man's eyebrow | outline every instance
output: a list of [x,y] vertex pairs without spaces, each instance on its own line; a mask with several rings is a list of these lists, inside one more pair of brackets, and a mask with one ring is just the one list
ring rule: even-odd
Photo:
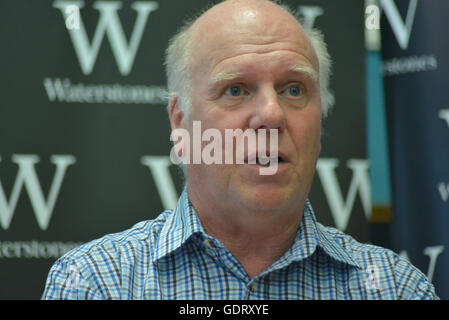
[[317,82],[319,79],[318,73],[312,68],[310,67],[297,64],[292,66],[288,69],[291,71],[299,73],[304,74],[309,77],[310,77],[313,82]]
[[[308,77],[314,82],[317,82],[319,78],[318,79],[318,74],[313,68],[306,66],[301,65],[299,64],[295,64],[290,67],[289,70],[290,71],[298,73],[303,74]],[[220,82],[225,81],[241,78],[245,75],[241,72],[233,72],[223,71],[215,75],[212,79],[212,83],[211,87]]]
[[209,92],[210,91],[214,91],[220,83],[224,81],[228,81],[240,78],[241,78],[245,75],[241,72],[237,72],[235,73],[233,72],[223,71],[212,77],[212,80],[208,87]]
[[238,78],[241,78],[243,75],[243,73],[239,72],[235,73],[224,71],[221,72],[214,76],[212,80],[214,84],[222,81],[231,80]]

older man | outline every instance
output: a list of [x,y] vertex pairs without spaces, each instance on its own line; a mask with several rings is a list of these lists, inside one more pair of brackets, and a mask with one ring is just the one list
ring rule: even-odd
[[[316,222],[308,196],[321,146],[321,118],[327,112],[326,95],[329,60],[322,38],[315,32],[306,32],[292,15],[278,5],[266,0],[229,0],[214,6],[180,31],[173,39],[167,51],[167,74],[171,97],[169,107],[170,122],[173,130],[182,129],[192,134],[194,121],[200,122],[203,130],[214,129],[223,134],[228,128],[245,131],[276,130],[278,158],[276,173],[262,176],[259,169],[264,166],[258,161],[250,163],[245,153],[245,163],[187,164],[187,184],[174,211],[164,212],[154,220],[143,222],[124,232],[107,236],[77,248],[57,261],[50,272],[43,298],[52,299],[331,299],[437,299],[433,287],[421,272],[389,250],[362,244],[334,229],[324,227]],[[180,157],[190,145],[186,144],[179,149]]]

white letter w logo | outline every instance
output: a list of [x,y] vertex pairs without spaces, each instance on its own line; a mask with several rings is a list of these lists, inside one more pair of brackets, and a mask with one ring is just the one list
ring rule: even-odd
[[415,17],[418,0],[410,0],[405,25],[396,6],[394,0],[380,0],[380,3],[383,9],[385,10],[386,16],[390,23],[393,31],[401,48],[405,51],[408,47],[411,33]]
[[28,192],[35,215],[39,226],[42,230],[46,230],[48,226],[64,177],[67,167],[75,163],[75,157],[71,155],[55,155],[51,156],[51,162],[56,165],[56,171],[52,182],[47,201],[44,197],[38,177],[35,171],[34,165],[40,161],[38,155],[20,155],[16,154],[12,156],[13,162],[17,164],[19,168],[15,182],[11,192],[10,200],[8,202],[0,180],[0,225],[5,229],[9,228],[19,197],[21,190],[24,185]]
[[326,196],[337,228],[343,231],[346,229],[351,215],[357,192],[359,192],[366,218],[369,220],[371,213],[371,189],[368,170],[369,166],[367,160],[361,159],[352,159],[348,160],[347,167],[353,171],[353,176],[349,188],[346,200],[344,200],[341,189],[336,176],[335,171],[339,164],[338,159],[328,158],[319,158],[317,165],[317,171],[321,181]]
[[[69,29],[68,31],[72,41],[83,73],[87,75],[91,73],[95,63],[103,39],[106,32],[120,72],[124,76],[130,73],[145,27],[149,14],[158,8],[158,3],[138,1],[132,4],[132,8],[137,11],[137,19],[135,23],[129,44],[128,44],[119,18],[117,12],[121,7],[121,2],[113,1],[96,1],[92,6],[101,13],[99,19],[91,45],[90,43],[82,20],[80,16],[80,29]],[[58,1],[53,2],[54,7],[60,9],[65,19],[69,19],[69,13],[65,11],[67,7],[72,6],[84,7],[84,1]]]

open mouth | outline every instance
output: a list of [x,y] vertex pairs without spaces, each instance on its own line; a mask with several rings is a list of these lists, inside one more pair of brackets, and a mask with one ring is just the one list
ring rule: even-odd
[[277,158],[267,157],[258,157],[260,156],[253,158],[245,159],[244,163],[246,164],[250,164],[262,166],[266,166],[267,167],[274,164],[278,164],[285,163],[287,162],[285,158],[282,156],[278,156]]

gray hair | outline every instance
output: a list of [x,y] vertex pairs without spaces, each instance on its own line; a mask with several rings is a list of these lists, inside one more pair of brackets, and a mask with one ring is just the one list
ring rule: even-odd
[[[180,109],[187,117],[191,108],[191,91],[192,80],[190,69],[192,46],[191,36],[189,32],[190,27],[205,10],[203,10],[196,18],[187,20],[177,33],[170,39],[168,47],[166,51],[165,62],[167,80],[168,98],[168,105],[170,105],[172,99],[177,96]],[[331,72],[332,61],[327,49],[327,45],[321,31],[317,29],[305,30],[305,31],[315,51],[318,58],[320,72],[319,73],[319,80],[321,101],[322,115],[323,118],[327,117],[331,105],[328,100],[329,88],[329,83]],[[301,23],[299,16],[295,11],[284,5],[280,5],[298,21]],[[270,1],[278,4],[278,1]]]

